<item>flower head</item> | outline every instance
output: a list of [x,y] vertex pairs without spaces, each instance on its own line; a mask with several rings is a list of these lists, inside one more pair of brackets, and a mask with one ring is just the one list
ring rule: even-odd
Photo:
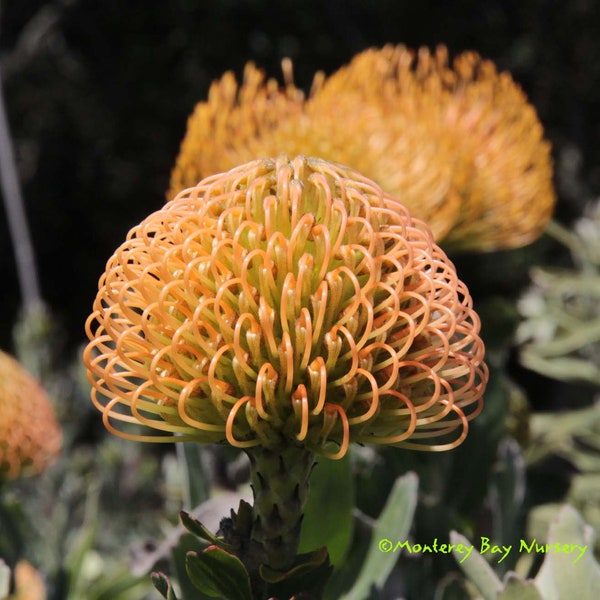
[[388,193],[401,201],[415,215],[428,223],[440,243],[458,249],[487,251],[524,245],[539,237],[549,219],[555,202],[550,147],[533,107],[508,73],[498,73],[493,63],[472,52],[464,52],[450,65],[446,48],[441,46],[433,54],[425,47],[415,53],[402,45],[365,50],[327,79],[317,75],[310,97],[306,100],[290,81],[282,91],[272,79],[265,85],[263,76],[250,65],[240,89],[230,73],[213,87],[208,102],[199,103],[189,123],[173,175],[170,196],[211,173],[226,169],[257,156],[274,156],[281,152],[319,156],[349,165],[377,182]]
[[[271,148],[274,144],[262,140],[275,134],[281,123],[300,123],[304,107],[304,94],[291,83],[291,76],[283,90],[275,79],[265,80],[265,74],[256,68],[253,63],[248,63],[244,70],[243,82],[239,86],[232,72],[227,72],[219,81],[212,83],[207,101],[198,103],[188,121],[187,133],[184,139],[172,173],[168,197],[172,198],[181,190],[195,185],[202,179],[210,175],[224,171],[258,156],[271,156]],[[275,148],[273,156],[285,150]]]
[[178,440],[225,441],[237,447],[296,445],[333,457],[342,457],[351,441],[438,450],[454,447],[466,437],[468,421],[480,411],[487,375],[478,319],[467,290],[442,250],[434,243],[430,230],[372,182],[349,168],[314,158],[259,159],[203,181],[184,191],[136,227],[108,262],[86,330],[91,341],[83,354],[93,388],[92,397],[110,431],[138,440],[170,439],[118,430],[113,423],[142,423],[160,431],[180,434]]
[[62,434],[51,403],[45,392],[37,382],[15,359],[0,351],[0,412],[3,416],[0,420],[0,480],[16,478],[23,475],[42,472],[57,456],[62,446]]
[[324,77],[317,73],[308,100],[292,83],[291,64],[284,61],[286,84],[281,90],[274,79],[265,82],[264,74],[251,63],[246,66],[243,82],[238,86],[232,73],[227,73],[211,87],[207,101],[198,104],[189,119],[186,133],[172,173],[169,200],[181,190],[194,185],[203,177],[228,169],[257,157],[271,157],[280,154],[317,156],[347,165],[377,181],[389,194],[399,199],[427,222],[437,236],[445,234],[455,220],[459,209],[458,198],[450,189],[452,156],[450,138],[444,140],[432,119],[425,119],[415,113],[420,106],[408,97],[401,107],[397,101],[393,107],[382,102],[366,102],[359,90],[349,87],[324,95],[320,93]]
[[556,198],[553,183],[553,169],[550,144],[544,137],[543,128],[534,109],[520,88],[506,72],[498,73],[494,64],[473,52],[466,52],[456,57],[452,70],[448,69],[446,51],[443,47],[438,50],[435,61],[427,61],[435,66],[447,93],[441,105],[443,123],[456,142],[456,163],[453,170],[453,188],[459,194],[461,206],[457,221],[444,239],[445,246],[461,249],[488,251],[521,246],[530,243],[542,234],[552,214]]

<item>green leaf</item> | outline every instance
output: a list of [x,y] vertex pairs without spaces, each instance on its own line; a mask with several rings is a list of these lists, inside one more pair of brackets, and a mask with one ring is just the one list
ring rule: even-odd
[[0,600],[3,600],[8,597],[10,585],[11,571],[10,569],[2,559],[0,559]]
[[[494,529],[493,538],[496,544],[511,545],[519,543],[520,525],[520,512],[525,496],[525,464],[519,444],[511,438],[505,438],[500,444],[498,451],[498,458],[490,481]],[[518,555],[517,553],[510,553],[507,559],[499,565],[501,572],[507,571],[515,565]]]
[[202,459],[202,448],[199,443],[187,442],[181,442],[176,444],[177,454],[182,472],[184,495],[184,506],[188,509],[192,509],[199,505],[210,497],[210,485]]
[[65,595],[68,600],[77,600],[85,593],[89,583],[84,576],[84,568],[85,560],[94,546],[98,533],[98,522],[97,517],[99,508],[100,485],[96,482],[88,488],[86,499],[84,522],[75,535],[65,560],[66,569],[68,573],[68,590]]
[[25,553],[25,545],[28,517],[25,515],[22,504],[17,501],[16,498],[10,499],[2,493],[2,482],[0,479],[0,556],[9,564],[15,564]]
[[540,594],[533,581],[524,581],[517,576],[514,572],[510,572],[506,576],[503,582],[505,588],[496,596],[496,600],[544,600]]
[[[495,600],[498,594],[502,589],[502,583],[486,560],[474,549],[468,557],[463,556],[463,554],[453,548],[452,552],[459,565],[467,577],[478,589],[485,600]],[[457,546],[471,547],[473,546],[468,539],[455,531],[450,531],[450,544]]]
[[[349,592],[342,596],[342,600],[363,600],[369,597],[373,585],[382,587],[397,561],[397,555],[393,549],[396,542],[406,540],[412,523],[417,502],[418,477],[413,473],[409,472],[396,480],[392,490],[374,528],[366,559],[356,580]],[[389,547],[383,542],[391,542],[392,546],[389,550],[382,550]]]
[[186,566],[188,574],[196,588],[209,596],[229,600],[252,600],[252,595],[249,576],[242,562],[236,557],[215,546],[211,546],[201,553],[189,552],[186,557]]
[[320,459],[312,472],[310,482],[310,492],[305,509],[299,548],[299,552],[307,552],[323,546],[327,547],[331,562],[336,566],[343,562],[352,539],[353,527],[354,488],[350,460],[350,453],[340,460]]
[[557,518],[550,527],[548,537],[549,550],[535,579],[536,584],[544,599],[552,600],[562,598],[576,598],[580,600],[594,600],[600,596],[600,566],[594,556],[594,536],[593,531],[590,527],[585,525],[579,513],[571,506],[565,504],[560,511]]
[[331,574],[332,568],[327,551],[324,547],[310,553],[298,555],[291,569],[284,573],[279,572],[262,565],[259,570],[262,579],[269,584],[267,591],[269,597],[284,598],[289,598],[304,594],[319,593],[319,596]]
[[298,578],[303,577],[312,570],[324,564],[329,564],[327,548],[323,547],[309,553],[297,556],[293,566],[288,571],[283,572],[272,569],[265,565],[261,565],[259,571],[263,580],[270,583],[277,583],[292,578]]
[[174,574],[179,584],[180,593],[185,600],[193,598],[195,600],[208,600],[210,597],[204,594],[200,594],[190,579],[187,570],[187,555],[190,551],[197,552],[203,552],[207,547],[205,542],[191,533],[185,533],[180,536],[178,541],[171,551]]
[[[124,565],[120,565],[117,569],[108,569],[102,573],[99,577],[90,582],[85,593],[85,600],[126,600],[139,599],[149,588],[148,581],[146,576],[133,576]],[[80,600],[84,600],[82,596]]]
[[203,524],[190,514],[184,511],[180,511],[180,519],[183,526],[192,534],[210,543],[218,546],[226,550],[232,551],[236,549],[230,545],[225,543],[222,538],[219,537],[210,532]]
[[151,579],[154,586],[161,594],[166,600],[178,600],[171,583],[168,577],[164,573],[160,572],[153,572],[151,575]]

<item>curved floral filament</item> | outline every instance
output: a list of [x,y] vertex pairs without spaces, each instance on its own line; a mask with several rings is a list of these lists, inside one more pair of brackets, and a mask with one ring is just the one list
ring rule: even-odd
[[371,392],[361,393],[356,396],[357,401],[365,400],[368,403],[369,407],[367,411],[361,415],[354,417],[348,419],[350,425],[355,425],[366,421],[372,418],[377,413],[380,404],[379,399],[380,391],[376,380],[372,373],[364,369],[360,368],[357,370],[357,374],[362,376],[368,381],[371,388]]
[[323,225],[319,224],[312,227],[309,236],[309,240],[313,242],[315,247],[314,254],[314,262],[317,266],[318,270],[315,276],[315,281],[320,281],[324,279],[329,269],[332,258],[332,253],[330,233],[329,229]]
[[314,397],[316,395],[316,400],[315,405],[311,412],[313,415],[317,415],[321,413],[325,404],[327,392],[327,369],[325,364],[323,358],[319,356],[308,366],[308,376],[310,384],[311,395]]
[[[261,329],[254,316],[247,312],[240,315],[235,324],[232,348],[240,366],[248,378],[255,380],[256,376],[256,372],[248,363],[248,355],[244,350],[245,346],[255,358],[261,357],[260,344],[260,339]],[[244,324],[247,320],[250,323],[244,336],[242,333]],[[251,341],[253,335],[255,339]],[[244,343],[241,342],[244,337]]]
[[279,347],[280,378],[285,381],[284,390],[286,396],[290,394],[293,385],[294,377],[294,346],[293,346],[288,332],[283,332],[282,337],[282,341]]
[[349,349],[347,353],[345,353],[340,361],[343,365],[347,356],[351,359],[351,365],[346,367],[348,369],[344,375],[330,382],[331,387],[338,387],[353,379],[356,375],[359,363],[358,350],[354,338],[345,327],[335,324],[328,334],[333,338],[337,338],[338,333],[342,334],[346,339]]
[[[394,349],[386,343],[380,342],[375,342],[365,347],[361,350],[361,355],[372,357],[376,353],[376,359],[370,370],[377,378],[381,378],[385,377],[385,384],[378,380],[378,387],[380,392],[386,391],[397,383],[399,372],[399,362],[398,355]],[[380,357],[380,351],[387,352],[388,356],[385,360]]]
[[267,304],[266,300],[262,297],[260,297],[260,302],[258,312],[259,323],[263,334],[263,337],[267,345],[267,349],[270,357],[274,357],[278,356],[278,352],[276,339],[274,331],[275,310]]
[[303,253],[298,262],[298,274],[296,282],[295,291],[294,304],[296,313],[300,312],[303,308],[312,291],[312,274],[314,270],[314,258],[309,254]]
[[[358,305],[363,309],[355,311],[354,316],[354,320],[357,317],[363,317],[361,324],[359,321],[359,330],[362,329],[362,336],[355,342],[356,348],[362,348],[365,344],[372,336],[374,317],[373,305],[365,298],[361,298]],[[349,320],[346,324],[349,329],[350,325]],[[366,315],[366,322],[364,319],[364,315]]]
[[[315,221],[315,216],[311,213],[307,213],[298,218],[296,213],[297,211],[296,206],[297,202],[293,204],[295,210],[292,212],[292,224],[293,228],[289,238],[289,242],[287,248],[287,264],[293,266],[299,258],[299,254],[305,252],[306,245]],[[308,253],[306,256],[312,257]]]
[[215,320],[220,333],[225,339],[229,340],[233,339],[235,321],[237,317],[236,311],[234,307],[237,302],[234,302],[237,297],[228,290],[230,285],[236,286],[240,281],[230,280],[230,281],[221,283],[220,287],[215,296],[213,307]]
[[287,254],[288,242],[282,231],[277,231],[272,234],[268,241],[267,246],[266,253],[273,267],[270,273],[271,280],[267,283],[273,286],[273,298],[277,301],[279,297],[281,287],[285,278],[291,271],[291,266],[287,260]]
[[[254,291],[262,285],[259,276],[260,270],[265,266],[265,262],[269,261],[265,251],[259,248],[255,248],[247,253],[242,262],[240,270],[240,279],[243,291],[246,299],[250,305],[250,310],[258,311],[258,304],[256,303]],[[253,262],[256,257],[260,257],[263,261],[254,267]],[[270,294],[272,297],[272,290]],[[264,290],[260,290],[264,293]]]
[[324,443],[326,441],[338,418],[341,420],[342,432],[342,439],[339,443],[339,450],[335,453],[330,453],[323,450],[323,454],[330,459],[335,460],[342,458],[346,453],[348,449],[350,441],[350,427],[348,419],[344,410],[341,406],[333,403],[327,403],[324,408],[323,415],[323,426],[321,435]]
[[300,427],[299,431],[296,435],[296,439],[299,441],[303,441],[306,437],[308,433],[309,421],[309,412],[307,392],[304,385],[300,384],[292,396],[292,404],[296,419],[300,423]]
[[239,448],[248,448],[256,446],[260,444],[259,439],[243,440],[237,440],[234,434],[235,421],[241,408],[249,403],[252,398],[249,396],[244,396],[238,400],[231,409],[227,418],[225,431],[226,433],[226,439],[231,446]]
[[[274,393],[277,382],[279,378],[277,373],[273,366],[269,363],[265,363],[261,367],[258,374],[256,386],[256,391],[254,397],[254,405],[260,418],[270,422],[273,418],[280,420],[275,403]],[[273,411],[271,415],[266,409],[267,405]]]
[[312,352],[312,323],[308,309],[305,307],[301,308],[299,317],[297,320],[295,328],[295,348],[299,349],[295,351],[295,355],[299,361],[297,368],[298,372],[302,372],[307,368]]
[[452,410],[458,416],[457,423],[453,423],[444,429],[431,432],[426,431],[422,433],[414,432],[410,439],[419,439],[439,437],[453,433],[457,430],[457,424],[460,425],[460,434],[457,438],[450,442],[439,444],[414,443],[409,441],[401,442],[400,446],[406,449],[424,451],[445,451],[450,450],[460,445],[467,436],[469,428],[469,422],[462,411],[458,407],[454,406]]
[[327,308],[329,293],[329,288],[326,281],[322,281],[315,292],[310,298],[313,317],[313,328],[312,343],[313,347],[317,345],[322,335],[323,325]]
[[[171,435],[143,435],[130,433],[116,428],[111,422],[111,417],[118,421],[128,423],[134,425],[139,425],[138,421],[133,417],[119,413],[114,413],[112,410],[114,404],[118,404],[118,398],[115,398],[106,405],[106,409],[102,411],[102,418],[103,424],[108,431],[116,436],[134,441],[149,442],[157,443],[155,442],[172,443],[173,439]],[[185,433],[181,431],[181,427],[171,429],[167,423],[161,423],[156,420],[159,429],[168,433],[173,432],[179,433],[178,440],[185,441],[191,441],[197,438],[193,431]],[[153,428],[156,428],[153,421]]]
[[225,359],[225,355],[230,355],[235,353],[235,344],[225,344],[218,349],[211,358],[208,366],[207,375],[207,380],[210,386],[216,385],[223,378],[219,376],[218,370],[222,370],[224,365],[229,361]]
[[317,199],[316,203],[317,209],[316,215],[319,221],[329,226],[330,225],[332,209],[334,208],[335,199],[332,194],[332,190],[326,177],[323,173],[318,172],[314,172],[309,175],[308,179],[310,183],[315,189],[315,195]]
[[281,294],[279,310],[279,317],[283,334],[290,335],[290,322],[293,325],[295,318],[295,295],[296,281],[293,273],[289,272],[286,276],[281,290]]

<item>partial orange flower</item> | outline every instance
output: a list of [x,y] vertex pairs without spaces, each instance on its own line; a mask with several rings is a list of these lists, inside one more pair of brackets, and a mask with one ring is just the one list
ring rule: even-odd
[[21,560],[16,564],[14,573],[16,590],[14,594],[9,597],[9,600],[46,600],[47,596],[45,587],[42,575],[30,564],[26,561]]
[[400,200],[416,216],[428,222],[438,242],[455,249],[488,251],[525,245],[539,236],[550,218],[555,201],[550,148],[534,109],[508,73],[498,73],[493,63],[472,52],[462,53],[450,67],[446,47],[440,46],[433,54],[424,47],[416,53],[402,46],[392,46],[364,51],[327,79],[317,75],[310,97],[305,100],[290,80],[281,91],[272,79],[265,85],[263,75],[250,65],[239,89],[230,73],[213,86],[208,102],[199,104],[191,118],[173,174],[170,196],[211,173],[221,171],[257,156],[273,156],[279,153],[314,155],[349,165],[378,182],[386,192]]
[[[189,119],[187,131],[173,170],[168,198],[172,198],[183,189],[194,186],[202,179],[210,175],[224,171],[258,156],[271,157],[270,148],[263,148],[263,139],[276,132],[282,122],[301,123],[304,106],[304,94],[289,81],[282,90],[275,79],[265,80],[265,74],[249,62],[244,69],[243,83],[239,86],[232,72],[227,72],[219,81],[212,83],[207,101],[198,103]],[[284,151],[275,149],[273,156]],[[296,135],[302,136],[299,130]]]
[[437,73],[449,93],[441,104],[443,121],[455,141],[456,164],[453,173],[453,186],[461,199],[459,218],[443,241],[445,246],[459,249],[488,251],[525,245],[537,239],[542,233],[551,217],[556,198],[553,182],[553,168],[550,143],[544,139],[544,131],[533,106],[529,104],[524,93],[507,72],[498,73],[494,64],[473,52],[466,52],[456,57],[452,71],[447,66],[447,52],[442,46],[437,52],[434,60],[425,60],[432,73]]
[[109,260],[86,329],[90,341],[84,353],[94,404],[102,411],[105,425],[116,435],[144,441],[172,441],[173,437],[132,431],[127,425],[142,424],[168,434],[178,434],[178,441],[225,442],[237,447],[296,445],[337,459],[345,454],[351,441],[439,451],[458,445],[467,435],[468,421],[480,411],[487,375],[478,320],[467,289],[443,251],[434,243],[430,230],[375,184],[349,168],[315,158],[280,158],[249,162],[226,173],[213,176],[186,190],[130,231],[127,239]]
[[358,90],[347,89],[326,98],[319,93],[323,80],[321,74],[316,74],[308,101],[292,83],[291,62],[284,62],[286,85],[281,90],[274,79],[266,82],[263,73],[250,63],[246,67],[242,84],[238,86],[232,73],[227,73],[211,87],[208,100],[197,105],[188,122],[187,131],[173,170],[168,198],[172,198],[177,192],[194,185],[202,178],[258,157],[266,158],[280,154],[317,156],[347,165],[377,181],[390,194],[416,210],[416,214],[426,220],[437,236],[446,233],[458,215],[458,197],[451,191],[451,142],[440,136],[434,122],[421,117],[421,108],[411,97],[391,111],[384,103],[365,102]]
[[49,398],[38,383],[15,359],[0,351],[0,427],[0,480],[14,479],[20,476],[41,472],[57,457],[62,445],[62,433]]

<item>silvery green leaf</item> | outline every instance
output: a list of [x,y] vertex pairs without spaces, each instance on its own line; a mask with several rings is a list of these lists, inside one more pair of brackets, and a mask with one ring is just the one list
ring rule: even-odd
[[569,505],[564,505],[550,527],[548,538],[549,550],[535,580],[536,585],[542,594],[544,600],[560,600],[564,598],[576,598],[580,600],[594,600],[600,596],[600,565],[595,559],[593,551],[594,543],[594,536],[592,528],[586,525],[577,511]]

